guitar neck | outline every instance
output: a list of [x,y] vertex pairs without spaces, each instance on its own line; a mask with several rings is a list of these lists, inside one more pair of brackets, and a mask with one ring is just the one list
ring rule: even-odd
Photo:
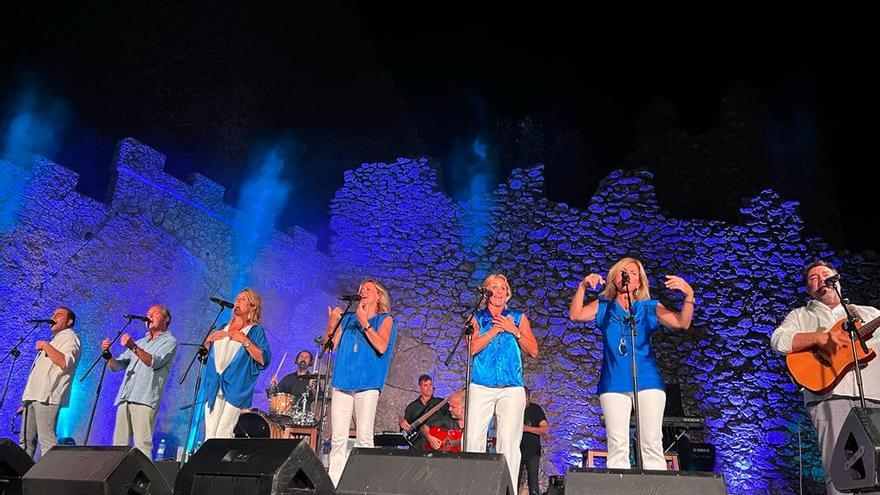
[[880,325],[880,316],[861,326],[858,330],[858,335],[863,339],[869,338],[875,331]]
[[421,424],[429,418],[440,409],[449,402],[450,397],[451,399],[451,393],[450,396],[444,399],[440,402],[434,406],[425,413],[417,418],[411,425],[409,431],[413,431],[418,428]]

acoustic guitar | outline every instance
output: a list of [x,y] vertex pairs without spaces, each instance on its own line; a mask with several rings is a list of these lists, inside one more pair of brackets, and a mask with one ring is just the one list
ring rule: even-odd
[[[826,350],[815,347],[789,353],[786,357],[787,368],[793,379],[797,384],[817,394],[824,394],[830,392],[854,366],[852,349],[848,345],[831,353]],[[869,339],[880,325],[880,316],[865,324],[856,321],[857,334],[865,340]],[[866,354],[857,340],[856,351],[859,365],[864,366],[876,357],[875,351],[869,348]],[[834,334],[842,334],[849,340],[848,332],[843,328],[848,320],[844,318],[835,323],[828,332]]]

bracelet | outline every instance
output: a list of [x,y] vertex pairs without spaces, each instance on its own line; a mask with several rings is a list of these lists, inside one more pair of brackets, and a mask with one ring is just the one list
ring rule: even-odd
[[372,330],[372,325],[368,323],[367,327],[364,328],[364,331],[368,331]]

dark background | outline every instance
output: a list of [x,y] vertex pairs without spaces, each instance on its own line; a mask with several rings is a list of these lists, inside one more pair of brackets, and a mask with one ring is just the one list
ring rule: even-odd
[[[500,182],[512,168],[545,162],[549,199],[584,206],[603,176],[616,168],[646,168],[655,173],[659,200],[671,216],[737,221],[741,200],[769,187],[802,204],[808,234],[819,234],[836,246],[856,250],[875,249],[880,236],[873,227],[875,170],[872,150],[875,80],[865,13],[773,13],[740,7],[737,12],[602,12],[579,6],[445,4],[431,7],[373,2],[322,2],[318,5],[263,3],[259,6],[212,1],[198,3],[121,1],[58,6],[40,2],[4,7],[0,43],[0,93],[8,119],[24,88],[35,88],[43,101],[63,100],[70,111],[69,124],[45,154],[80,173],[80,190],[103,199],[115,141],[130,135],[168,155],[167,171],[183,179],[195,170],[227,186],[227,200],[234,205],[258,147],[288,137],[298,144],[282,175],[294,187],[277,226],[300,225],[318,234],[322,247],[328,243],[328,204],[347,170],[365,161],[387,161],[399,156],[431,156],[441,169],[446,190],[458,200],[470,194],[461,184],[478,168]],[[488,146],[487,158],[475,165],[471,144],[479,137]]]

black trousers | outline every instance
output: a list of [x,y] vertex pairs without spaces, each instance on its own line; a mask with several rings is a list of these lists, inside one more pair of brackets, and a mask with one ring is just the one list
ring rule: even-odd
[[529,491],[529,495],[540,495],[538,471],[540,463],[540,455],[534,455],[522,458],[518,484],[522,484],[522,471],[524,465],[527,476]]

